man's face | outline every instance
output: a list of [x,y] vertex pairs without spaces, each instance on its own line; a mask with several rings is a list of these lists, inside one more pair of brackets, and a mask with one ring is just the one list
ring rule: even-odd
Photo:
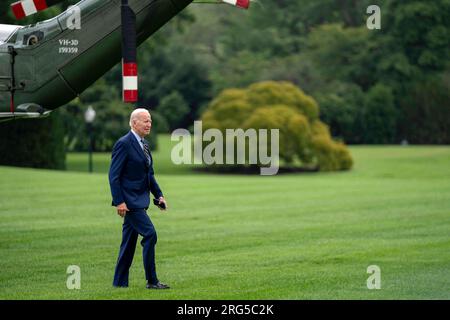
[[147,136],[150,132],[152,124],[152,120],[150,114],[145,112],[143,112],[138,114],[136,119],[134,122],[134,130],[139,136],[143,137]]

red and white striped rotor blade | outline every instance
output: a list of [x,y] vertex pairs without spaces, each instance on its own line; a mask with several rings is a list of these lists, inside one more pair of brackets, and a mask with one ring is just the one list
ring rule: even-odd
[[240,8],[247,9],[248,9],[250,4],[250,0],[222,0],[223,2]]
[[138,78],[137,55],[136,19],[136,15],[129,5],[127,0],[122,0],[121,6],[122,36],[122,59],[123,93],[123,101],[127,103],[133,103],[138,101]]
[[138,102],[138,77],[137,62],[125,62],[123,58],[122,63],[123,77],[122,82],[123,80],[123,101],[129,103]]
[[17,20],[19,20],[36,13],[44,10],[58,3],[63,2],[63,0],[21,0],[11,4],[11,8]]

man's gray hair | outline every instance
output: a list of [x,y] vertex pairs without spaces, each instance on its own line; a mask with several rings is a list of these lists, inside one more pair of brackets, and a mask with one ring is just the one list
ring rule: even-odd
[[147,109],[143,108],[137,108],[132,112],[130,116],[130,119],[129,124],[131,128],[133,123],[136,118],[137,120],[139,114],[144,112],[150,114],[150,113]]

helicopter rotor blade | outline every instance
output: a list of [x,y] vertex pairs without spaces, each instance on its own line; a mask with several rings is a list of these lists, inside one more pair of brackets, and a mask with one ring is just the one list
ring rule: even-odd
[[50,7],[56,4],[63,2],[63,0],[23,0],[12,3],[10,6],[17,20],[19,20],[36,13],[45,10]]
[[243,9],[248,9],[250,5],[250,0],[220,0],[223,2]]
[[122,55],[123,97],[123,101],[128,103],[138,102],[138,70],[137,65],[136,34],[136,16],[133,10],[128,6],[128,0],[122,0],[121,10],[122,28]]

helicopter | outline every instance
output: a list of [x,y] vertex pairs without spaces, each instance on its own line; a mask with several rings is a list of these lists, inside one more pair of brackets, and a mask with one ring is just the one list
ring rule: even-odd
[[[51,111],[70,102],[118,63],[122,61],[123,102],[132,103],[138,101],[138,88],[137,47],[190,4],[197,1],[189,0],[82,0],[55,17],[27,26],[0,24],[0,121],[24,118],[36,118],[48,116]],[[61,2],[61,0],[21,0],[10,4],[16,19],[21,19]],[[245,9],[249,8],[250,0],[212,0],[216,3],[221,2]],[[204,0],[196,3],[206,3]]]

